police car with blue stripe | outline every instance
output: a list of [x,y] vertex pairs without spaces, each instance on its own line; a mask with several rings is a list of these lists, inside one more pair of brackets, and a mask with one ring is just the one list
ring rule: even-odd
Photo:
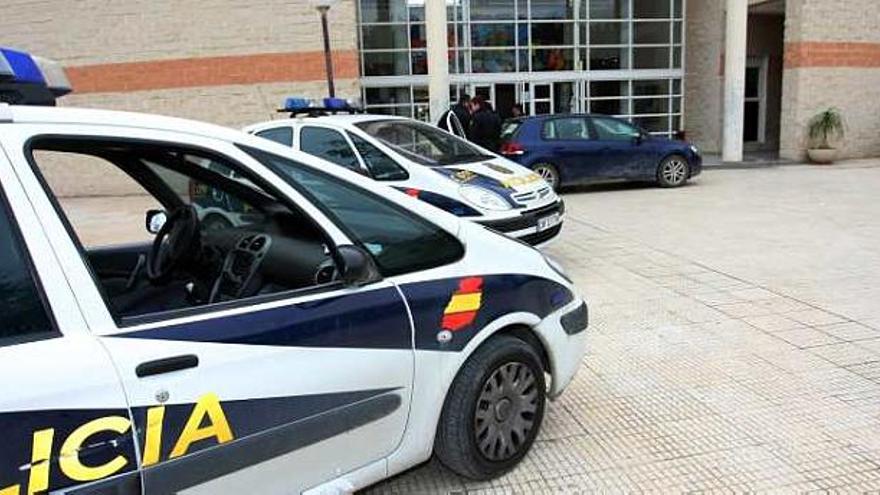
[[[339,167],[326,167],[323,160],[242,132],[181,119],[120,112],[20,105],[51,102],[69,89],[58,67],[21,52],[0,48],[0,101],[0,129],[0,313],[0,371],[6,385],[0,397],[0,494],[341,493],[356,490],[436,456],[446,467],[465,476],[485,480],[511,469],[526,454],[541,426],[547,398],[557,397],[576,374],[586,347],[587,306],[560,267],[536,250]],[[86,162],[140,185],[143,195],[112,200],[99,216],[82,217],[82,202],[64,195]],[[206,209],[195,204],[201,193],[225,197],[211,205],[239,219],[234,225],[205,228]],[[148,241],[98,246],[92,239],[136,228]],[[152,201],[159,208],[138,209]]]
[[261,123],[246,127],[246,131],[318,157],[389,185],[453,214],[469,219],[534,245],[544,244],[560,234],[564,217],[564,203],[545,180],[529,169],[428,124],[403,117],[363,114],[346,100],[335,98],[324,98],[322,106],[302,98],[288,98],[280,112],[289,112],[292,118]]

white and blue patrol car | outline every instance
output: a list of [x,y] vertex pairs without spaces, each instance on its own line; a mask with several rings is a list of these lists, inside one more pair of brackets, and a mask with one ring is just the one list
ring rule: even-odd
[[[226,128],[179,119],[122,112],[0,104],[0,369],[5,385],[0,398],[0,494],[191,493],[343,493],[364,487],[435,456],[453,471],[472,478],[487,479],[512,468],[526,454],[541,426],[546,399],[558,396],[577,372],[586,346],[587,307],[561,269],[535,249],[389,189],[375,181],[278,144]],[[66,181],[87,162],[140,185],[143,196],[119,198],[99,216],[81,217],[81,202],[64,197]],[[20,83],[19,74],[40,69],[27,54],[2,50],[0,99],[25,103],[33,85],[47,86],[43,76]],[[206,210],[196,204],[204,194],[227,198],[211,205],[240,219],[235,225],[205,227]],[[146,236],[144,242],[94,245],[90,230],[106,236],[131,227]],[[158,203],[159,209],[138,210],[144,200]]]
[[305,152],[394,187],[443,210],[479,223],[533,245],[542,245],[560,234],[564,217],[564,202],[539,175],[522,166],[431,125],[408,118],[380,115],[360,114],[344,100],[327,98],[321,108],[302,98],[288,98],[280,111],[291,113],[291,119],[278,120],[247,126],[245,131]]

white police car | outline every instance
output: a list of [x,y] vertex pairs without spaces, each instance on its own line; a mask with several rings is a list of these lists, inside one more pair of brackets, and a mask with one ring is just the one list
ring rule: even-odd
[[359,114],[342,99],[326,98],[321,109],[303,98],[288,98],[282,111],[291,113],[291,118],[247,126],[246,131],[319,157],[387,184],[455,215],[467,218],[534,245],[545,243],[560,233],[564,216],[564,203],[541,177],[528,169],[428,124],[407,118],[378,115]]
[[[578,369],[585,349],[587,307],[560,269],[534,249],[401,194],[389,194],[383,185],[289,148],[233,130],[179,119],[120,112],[0,105],[0,310],[0,371],[6,384],[0,397],[0,493],[239,493],[344,492],[363,487],[428,459],[433,454],[457,474],[486,479],[513,467],[526,453],[541,425],[546,398],[560,394]],[[143,195],[109,200],[101,215],[82,216],[83,201],[63,196],[73,172],[86,170],[85,163],[141,186]],[[189,192],[194,185],[236,199],[217,203],[216,208],[250,208],[240,225],[206,229]],[[27,103],[26,94],[45,77],[22,82],[18,74],[39,70],[28,55],[4,50],[0,99]],[[161,208],[146,212],[146,228],[156,233],[151,241],[97,245],[94,234],[106,239],[129,230],[145,233],[141,206],[152,201]]]

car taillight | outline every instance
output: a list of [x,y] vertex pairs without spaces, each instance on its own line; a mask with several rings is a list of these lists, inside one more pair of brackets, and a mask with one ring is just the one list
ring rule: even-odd
[[516,142],[506,142],[501,145],[500,151],[501,154],[507,156],[521,155],[525,153],[524,147],[520,144]]

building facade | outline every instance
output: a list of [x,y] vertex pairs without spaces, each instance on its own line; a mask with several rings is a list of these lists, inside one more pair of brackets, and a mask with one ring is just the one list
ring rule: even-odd
[[[509,116],[513,106],[520,103],[528,113],[596,112],[622,116],[655,133],[669,136],[681,128],[684,33],[683,0],[456,0],[447,2],[447,39],[452,101],[462,93],[483,95],[504,116]],[[364,103],[371,112],[384,112],[427,119],[428,101],[424,3],[410,0],[359,0],[360,56]]]
[[[622,116],[661,136],[683,132],[707,152],[720,152],[725,142],[740,140],[747,151],[762,151],[800,160],[807,146],[806,125],[810,117],[827,106],[840,109],[847,123],[847,138],[841,145],[845,157],[880,156],[880,13],[875,0],[436,0],[445,1],[451,100],[463,93],[484,95],[505,116],[516,103],[530,113],[593,112]],[[284,96],[325,97],[326,87],[319,17],[309,0],[267,0],[258,4],[225,0],[125,2],[48,0],[6,2],[0,21],[0,45],[16,47],[62,61],[76,91],[61,104],[152,112],[199,119],[236,127],[273,117]],[[429,104],[424,2],[433,0],[339,0],[328,12],[338,95],[361,98],[370,111],[427,119]],[[730,44],[731,11],[747,23],[743,42]],[[742,110],[738,127],[725,125],[725,115],[740,115],[725,109],[726,97]],[[725,74],[726,58],[745,60],[742,74]]]

